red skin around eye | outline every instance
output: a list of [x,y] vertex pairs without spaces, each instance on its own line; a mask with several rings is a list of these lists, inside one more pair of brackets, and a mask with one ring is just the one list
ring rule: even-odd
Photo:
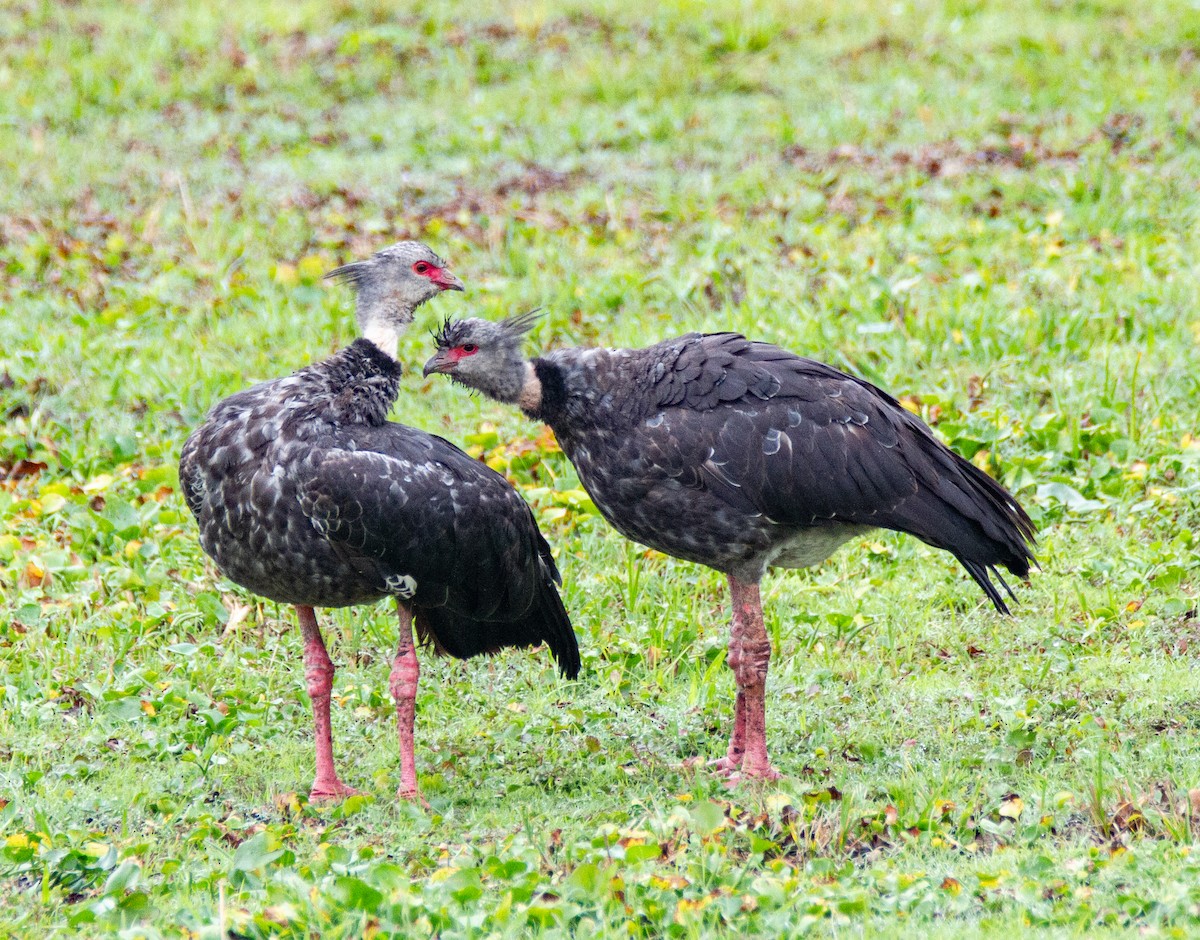
[[446,358],[456,362],[464,358],[474,355],[479,350],[475,349],[468,351],[461,346],[449,348],[446,353]]
[[444,288],[449,287],[448,274],[445,269],[423,262],[417,262],[413,267],[414,273],[427,278],[437,285]]

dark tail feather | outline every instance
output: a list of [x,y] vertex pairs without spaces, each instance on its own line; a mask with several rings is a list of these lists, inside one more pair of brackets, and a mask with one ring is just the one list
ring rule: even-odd
[[525,619],[514,621],[484,621],[454,611],[447,607],[416,607],[416,629],[421,640],[433,646],[438,653],[464,659],[483,654],[493,654],[506,647],[528,647],[545,643],[550,649],[563,675],[575,679],[580,669],[579,650],[571,622],[556,588],[548,579],[539,588],[532,607]]
[[997,567],[993,566],[991,571],[1009,597],[1014,603],[1017,602],[1017,597]]
[[905,524],[896,527],[953,554],[967,570],[999,612],[1008,615],[1010,611],[1000,590],[992,580],[993,575],[1010,599],[1017,601],[1014,593],[999,571],[1003,567],[1019,578],[1026,579],[1036,562],[1033,552],[1035,526],[1025,511],[1004,487],[984,472],[939,444],[936,450],[926,454],[940,465],[934,473],[937,483],[928,487],[906,509]]
[[[956,556],[977,583],[983,590],[998,612],[1007,615],[1012,615],[1002,596],[990,579],[988,567],[969,560],[961,556]],[[989,567],[1014,602],[1016,601],[1015,596],[994,565]]]
[[556,660],[562,674],[569,679],[575,679],[578,675],[581,665],[577,639],[567,612],[557,589],[551,584],[546,584],[539,593],[538,604],[538,615],[541,621],[542,635]]
[[979,506],[982,511],[979,521],[991,544],[985,556],[969,559],[959,552],[955,554],[980,586],[998,611],[1008,616],[1010,612],[1003,598],[989,577],[989,570],[1012,601],[1016,602],[1017,598],[1000,571],[1000,565],[1024,580],[1037,561],[1030,547],[1035,543],[1035,526],[1026,512],[1004,487],[987,474],[965,460],[962,464],[969,481],[982,499]]

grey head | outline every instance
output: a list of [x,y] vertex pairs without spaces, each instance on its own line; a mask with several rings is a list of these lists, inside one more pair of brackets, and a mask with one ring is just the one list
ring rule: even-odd
[[349,284],[356,292],[356,317],[361,334],[384,348],[390,354],[394,354],[396,337],[412,322],[416,310],[421,304],[447,290],[463,291],[462,282],[449,271],[447,263],[422,242],[402,241],[381,250],[368,259],[347,264],[328,272],[324,277]]
[[529,371],[528,362],[522,351],[524,337],[536,323],[538,310],[499,321],[490,321],[477,318],[446,319],[440,330],[433,332],[438,352],[425,363],[424,374],[442,373],[450,376],[454,381],[479,391],[491,398],[506,403],[517,403],[526,385]]

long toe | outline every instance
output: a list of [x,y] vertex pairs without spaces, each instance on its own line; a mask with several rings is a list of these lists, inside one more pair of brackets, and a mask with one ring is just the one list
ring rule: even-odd
[[343,783],[339,779],[331,783],[314,783],[309,796],[309,802],[315,804],[326,804],[340,802],[348,797],[362,794],[359,790]]
[[396,796],[399,801],[410,802],[416,803],[427,811],[431,809],[429,804],[422,795],[417,788],[409,788],[402,786],[398,788]]
[[782,778],[782,774],[770,767],[767,772],[762,774],[750,775],[743,772],[733,773],[725,777],[724,786],[728,789],[736,789],[744,784],[749,785],[770,783]]
[[707,765],[713,773],[722,776],[728,776],[737,772],[743,762],[742,755],[728,755],[709,761]]
[[776,781],[782,779],[783,775],[769,763],[757,765],[745,760],[738,771],[727,776],[726,785],[732,788],[743,783]]

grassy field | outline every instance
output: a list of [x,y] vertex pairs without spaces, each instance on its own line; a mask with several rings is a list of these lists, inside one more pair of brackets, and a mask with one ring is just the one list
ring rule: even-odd
[[[1043,927],[1056,934],[1192,936],[1200,929],[1200,378],[1200,12],[1194,2],[736,2],[720,5],[387,3],[316,0],[198,4],[10,0],[0,8],[0,867],[0,936],[444,936],[960,936]],[[542,304],[547,311],[532,343],[642,344],[692,329],[737,329],[872,378],[919,410],[949,444],[1008,483],[1040,525],[1040,565],[1011,620],[996,616],[950,557],[887,532],[854,541],[819,570],[772,575],[764,589],[775,655],[768,688],[770,742],[784,781],[729,791],[703,765],[723,752],[733,699],[722,579],[626,543],[597,517],[552,438],[517,414],[420,375],[435,320],[448,313],[501,316]],[[348,291],[321,285],[320,273],[402,237],[420,237],[449,259],[469,290],[425,307],[400,350],[409,370],[395,417],[471,447],[524,490],[557,552],[585,663],[578,682],[559,680],[544,650],[463,663],[423,657],[416,753],[431,811],[393,802],[399,767],[386,675],[396,627],[387,606],[322,614],[336,663],[334,737],[347,779],[367,792],[335,808],[308,806],[312,733],[293,613],[245,594],[206,563],[176,484],[183,438],[221,396],[323,357],[354,336]]]

